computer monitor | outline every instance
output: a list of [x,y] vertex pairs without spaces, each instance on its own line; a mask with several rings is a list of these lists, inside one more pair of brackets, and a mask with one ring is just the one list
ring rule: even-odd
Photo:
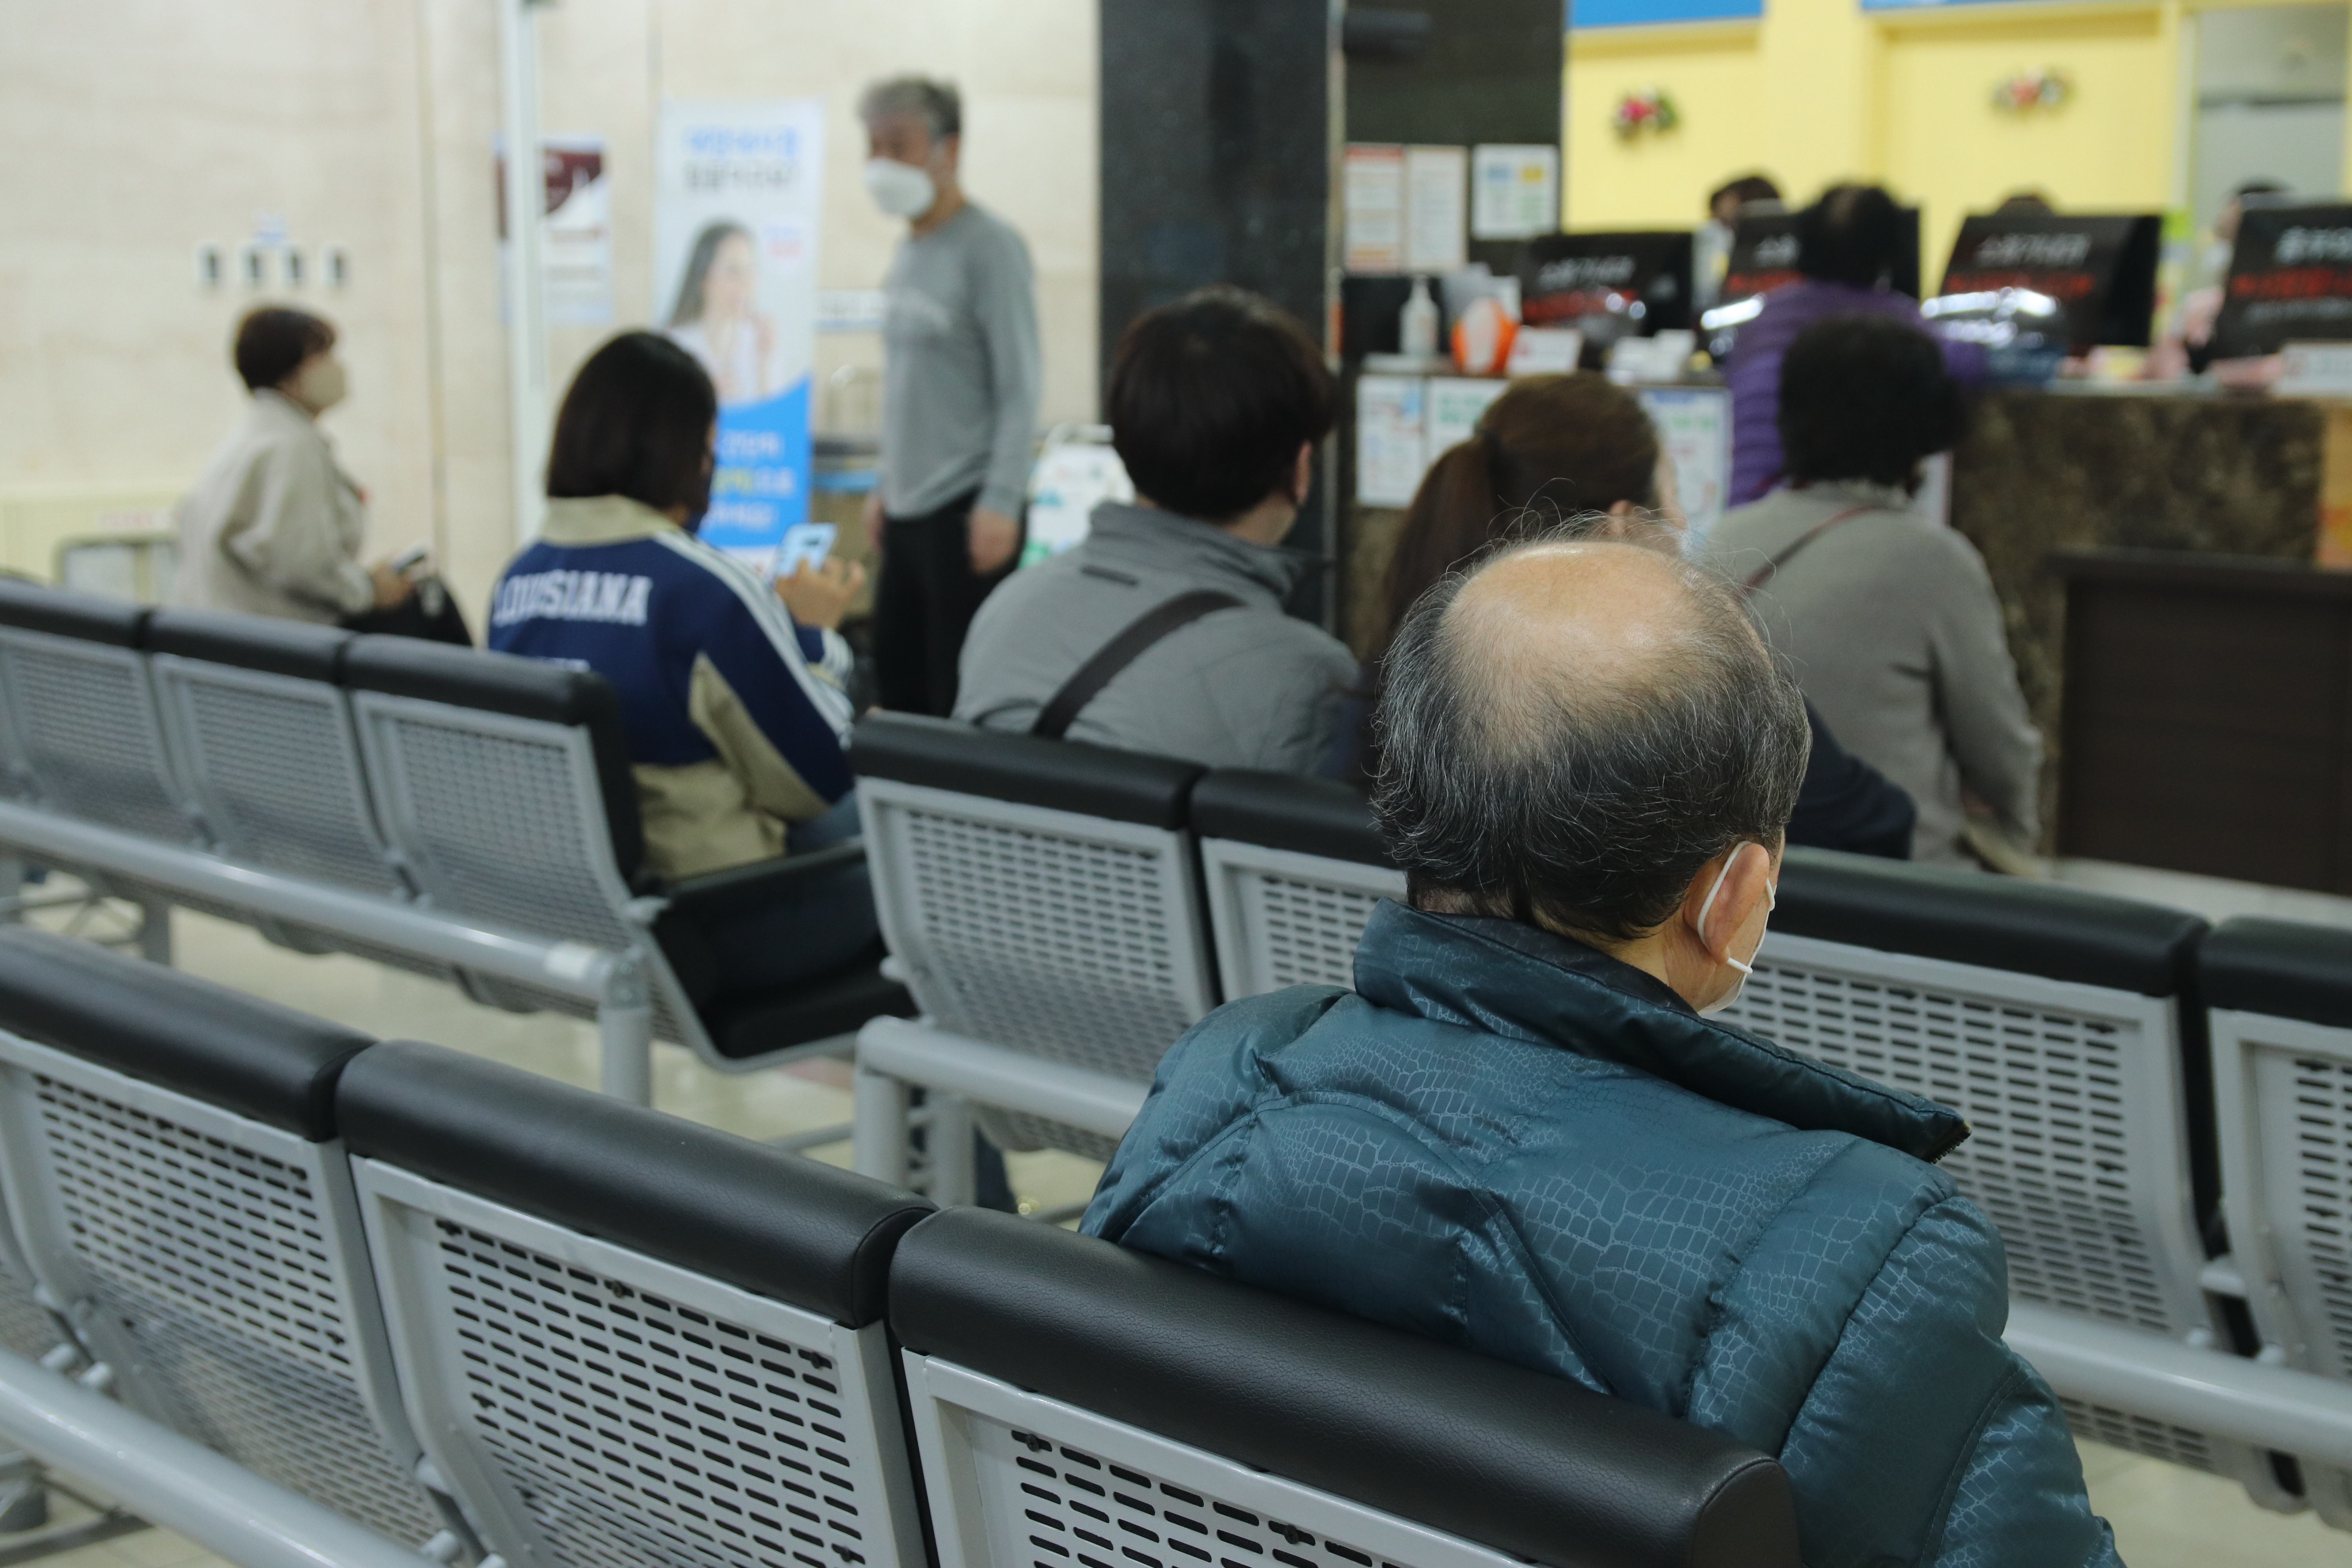
[[1589,328],[1604,320],[1614,336],[1645,335],[1690,326],[1695,244],[1690,231],[1675,230],[1545,235],[1529,241],[1520,263],[1521,312],[1524,324],[1538,327]]
[[[1743,208],[1737,225],[1717,309],[1765,292],[1798,279],[1797,212],[1764,210],[1759,203]],[[1890,282],[1895,289],[1916,299],[1920,296],[1918,208],[1900,208],[1903,227]]]
[[2352,202],[2313,203],[2306,197],[2246,197],[2211,343],[2215,359],[2243,358],[2276,353],[2290,342],[2352,341]]
[[1945,298],[2018,288],[2050,297],[2063,310],[2077,353],[2101,344],[2144,347],[2150,343],[2161,236],[2159,215],[2072,215],[2021,212],[1973,215],[1964,219],[1938,291]]

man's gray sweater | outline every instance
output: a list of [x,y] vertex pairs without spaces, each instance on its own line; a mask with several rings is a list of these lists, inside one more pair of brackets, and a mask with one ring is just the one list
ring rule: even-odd
[[1283,601],[1313,563],[1304,555],[1244,542],[1221,528],[1146,507],[1107,502],[1094,510],[1089,538],[1057,557],[1013,575],[983,603],[963,647],[956,718],[988,729],[1026,732],[1052,697],[1088,658],[1144,614],[1181,594],[1214,589],[1241,601],[1238,607],[1212,612],[1168,635],[1115,677],[1078,715],[1066,735],[1072,741],[1181,758],[1209,765],[1311,773],[1328,748],[1357,665],[1345,647],[1319,628],[1282,613]]

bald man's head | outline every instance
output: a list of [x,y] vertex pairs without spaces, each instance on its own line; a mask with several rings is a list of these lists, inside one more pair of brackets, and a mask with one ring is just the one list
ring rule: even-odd
[[1700,866],[1743,839],[1776,846],[1794,803],[1810,742],[1801,700],[1720,580],[1676,558],[1627,543],[1537,541],[1496,554],[1472,573],[1438,583],[1408,615],[1384,663],[1378,815],[1419,899],[1616,940],[1636,936],[1665,921]]

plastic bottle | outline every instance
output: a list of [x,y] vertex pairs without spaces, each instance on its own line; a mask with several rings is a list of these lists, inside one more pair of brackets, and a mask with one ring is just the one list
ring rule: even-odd
[[1439,331],[1439,311],[1428,290],[1428,279],[1415,279],[1412,295],[1402,310],[1400,319],[1400,350],[1404,355],[1424,358],[1433,357],[1438,351]]

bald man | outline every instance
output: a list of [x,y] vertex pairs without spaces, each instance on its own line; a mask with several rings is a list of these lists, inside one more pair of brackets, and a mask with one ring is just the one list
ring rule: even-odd
[[2109,1529],[2091,1513],[2063,1416],[2049,1390],[2004,1344],[2006,1264],[1994,1229],[1931,1163],[1969,1135],[1950,1110],[1802,1058],[1707,1015],[1736,997],[1763,938],[1809,734],[1801,700],[1723,584],[1680,560],[1622,542],[1532,542],[1433,588],[1411,611],[1386,661],[1377,816],[1408,878],[1409,906],[1382,902],[1358,946],[1355,991],[1302,986],[1224,1005],[1173,1046],[1083,1221],[1093,1235],[1538,1368],[1723,1433],[1779,1458],[1790,1475],[1809,1568],[1923,1564],[2051,1568],[2117,1563]]

